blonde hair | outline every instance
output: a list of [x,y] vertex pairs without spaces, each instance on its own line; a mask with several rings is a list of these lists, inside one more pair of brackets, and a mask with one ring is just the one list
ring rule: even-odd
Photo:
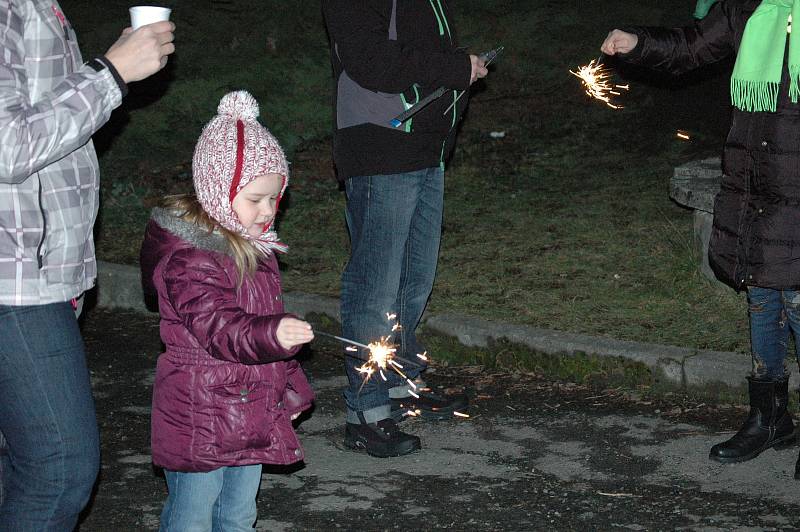
[[225,228],[207,214],[198,200],[195,194],[178,194],[164,197],[160,203],[161,207],[176,212],[179,218],[206,230],[210,233],[217,231],[224,237],[227,242],[235,262],[239,275],[239,287],[243,281],[245,275],[252,276],[255,272],[262,256],[260,251],[244,237]]

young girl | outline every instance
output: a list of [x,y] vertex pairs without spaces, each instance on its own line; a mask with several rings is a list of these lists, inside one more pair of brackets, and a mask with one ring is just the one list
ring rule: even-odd
[[279,202],[288,183],[287,161],[276,139],[257,120],[258,104],[248,92],[229,92],[219,103],[218,114],[205,127],[195,149],[193,165],[195,195],[166,198],[163,208],[154,209],[140,254],[145,289],[158,297],[161,338],[167,349],[158,359],[153,397],[151,442],[153,463],[164,469],[169,493],[161,517],[161,530],[253,530],[262,463],[289,464],[302,460],[303,453],[290,421],[311,405],[313,394],[297,361],[291,359],[301,345],[314,338],[310,325],[283,312],[280,277],[274,252],[287,250],[272,228]]
[[[748,291],[753,372],[748,378],[751,412],[735,436],[710,448],[710,459],[725,463],[748,461],[767,449],[785,447],[795,441],[795,428],[787,408],[788,396],[787,344],[790,332],[800,341],[800,149],[800,31],[791,32],[791,20],[800,21],[800,3],[787,0],[724,0],[713,5],[705,18],[686,28],[637,27],[611,31],[600,49],[608,55],[619,54],[624,60],[665,70],[675,74],[733,56],[737,57],[731,78],[732,124],[725,144],[723,162],[724,178],[714,206],[714,217],[708,259],[718,278],[735,289]],[[795,469],[795,478],[800,478],[800,460]]]

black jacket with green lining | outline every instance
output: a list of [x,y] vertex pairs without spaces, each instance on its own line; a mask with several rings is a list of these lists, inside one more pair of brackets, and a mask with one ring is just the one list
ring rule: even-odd
[[[402,173],[440,165],[453,148],[458,121],[467,104],[469,94],[464,94],[449,112],[444,112],[460,91],[469,88],[471,68],[468,52],[458,49],[452,17],[445,0],[323,0],[323,8],[330,44],[335,83],[334,104],[334,161],[340,181],[353,176]],[[398,128],[391,127],[391,119],[418,100],[442,86],[451,89]]]

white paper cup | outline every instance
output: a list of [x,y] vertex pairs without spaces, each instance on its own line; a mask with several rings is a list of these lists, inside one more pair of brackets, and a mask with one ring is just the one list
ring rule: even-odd
[[129,10],[131,21],[131,25],[134,31],[135,30],[142,26],[156,22],[169,20],[171,9],[162,7],[150,6],[135,6],[128,9]]

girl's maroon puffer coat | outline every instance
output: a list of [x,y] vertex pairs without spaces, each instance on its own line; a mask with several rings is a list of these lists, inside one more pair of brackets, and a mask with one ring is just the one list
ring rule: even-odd
[[288,464],[302,460],[303,453],[291,423],[291,416],[310,407],[313,393],[298,362],[290,359],[299,349],[286,350],[278,344],[275,333],[278,323],[284,316],[277,259],[272,255],[263,260],[253,277],[245,277],[240,288],[237,269],[224,238],[181,220],[163,209],[155,209],[147,227],[141,253],[142,278],[145,291],[157,294],[161,319],[160,332],[166,350],[158,359],[152,406],[151,437],[153,463],[169,470],[189,472],[211,471],[220,467],[261,463]]

